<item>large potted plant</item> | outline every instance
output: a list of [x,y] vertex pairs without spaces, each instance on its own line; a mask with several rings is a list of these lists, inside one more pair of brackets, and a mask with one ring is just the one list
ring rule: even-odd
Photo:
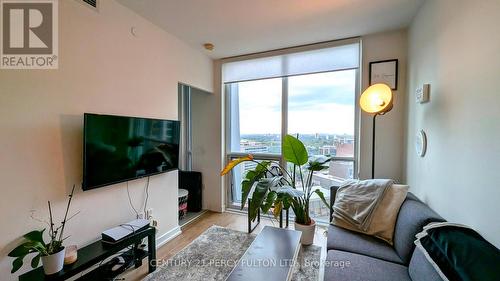
[[284,159],[289,165],[288,169],[275,162],[267,161],[255,161],[252,155],[235,159],[227,164],[221,173],[222,176],[226,174],[239,164],[250,161],[256,163],[256,167],[248,171],[242,181],[242,204],[241,208],[243,209],[252,190],[252,198],[249,203],[248,210],[249,216],[252,221],[256,219],[259,209],[266,213],[272,210],[275,217],[279,217],[281,210],[291,208],[295,215],[295,229],[302,232],[301,244],[305,245],[309,245],[313,243],[315,228],[315,222],[310,216],[309,210],[311,195],[316,194],[326,206],[329,206],[320,187],[313,185],[313,174],[317,172],[328,168],[328,163],[332,157],[324,156],[309,156],[303,143],[297,138],[288,134],[283,141],[283,147],[282,151]]
[[50,239],[48,243],[44,242],[43,236],[45,229],[39,230],[35,230],[23,235],[23,242],[7,255],[16,259],[13,260],[11,273],[14,273],[22,267],[24,258],[29,254],[36,253],[31,262],[31,268],[37,268],[41,258],[45,275],[49,275],[54,274],[62,270],[64,263],[65,249],[64,251],[63,241],[70,236],[64,236],[64,231],[67,221],[74,217],[76,214],[68,218],[68,214],[75,187],[74,185],[69,197],[64,218],[57,228],[53,220],[52,211],[50,200],[48,201],[49,217],[49,235]]

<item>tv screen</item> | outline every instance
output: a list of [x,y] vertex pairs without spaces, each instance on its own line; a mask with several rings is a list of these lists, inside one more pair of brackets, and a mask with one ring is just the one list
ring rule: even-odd
[[84,118],[84,152],[83,191],[103,186],[170,171],[178,168],[180,127],[179,121],[93,114],[85,113]]

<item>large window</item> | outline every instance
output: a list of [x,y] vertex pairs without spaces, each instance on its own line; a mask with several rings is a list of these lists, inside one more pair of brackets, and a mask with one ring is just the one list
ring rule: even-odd
[[270,79],[242,82],[234,83],[230,85],[229,98],[231,102],[230,106],[231,110],[230,126],[231,130],[231,152],[258,153],[269,153],[280,154],[281,150],[281,115],[282,85],[281,78]]
[[[249,70],[263,63],[266,58],[272,62],[281,59],[281,65],[293,65],[291,58],[299,57],[303,61],[309,57],[314,65],[317,53],[335,55],[346,60],[345,46],[334,47],[336,53],[317,50],[284,56],[256,59],[240,62],[243,65],[233,65],[224,73],[233,78],[225,80],[226,113],[227,117],[226,126],[227,144],[226,149],[227,161],[243,155],[252,154],[256,160],[270,160],[285,164],[281,156],[281,142],[284,134],[297,135],[305,145],[310,155],[330,155],[334,157],[328,169],[316,174],[313,179],[314,184],[322,187],[325,195],[329,198],[329,186],[356,177],[357,155],[356,97],[358,92],[359,60],[358,43],[352,52],[347,54],[356,57],[356,61],[346,65],[350,67],[339,67],[337,62],[326,69],[324,61],[317,62],[318,67],[324,67],[317,71],[309,65],[301,74],[299,67],[293,73],[276,71],[263,77],[262,73]],[[226,185],[228,189],[228,206],[241,206],[241,180],[247,171],[253,168],[251,164],[242,165],[234,169]],[[310,210],[315,220],[328,221],[329,210],[321,203],[319,198],[312,197]],[[341,48],[343,52],[338,52],[336,48]],[[285,71],[290,71],[291,67],[287,67]]]

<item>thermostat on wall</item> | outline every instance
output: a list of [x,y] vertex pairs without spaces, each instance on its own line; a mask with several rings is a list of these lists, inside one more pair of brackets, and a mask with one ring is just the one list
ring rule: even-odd
[[416,134],[415,145],[416,151],[418,156],[422,157],[425,155],[427,146],[427,138],[425,132],[422,130],[421,130]]
[[416,101],[419,103],[424,103],[429,101],[429,96],[430,84],[423,84],[417,88],[415,93],[416,95]]

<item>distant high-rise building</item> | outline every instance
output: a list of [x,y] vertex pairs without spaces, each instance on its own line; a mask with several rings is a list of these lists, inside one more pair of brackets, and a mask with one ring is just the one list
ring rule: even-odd
[[[351,179],[354,175],[353,162],[341,161],[335,161],[330,164],[329,170],[329,174],[339,178],[346,179]],[[336,143],[336,157],[352,157],[354,154],[354,140],[352,139],[343,138],[340,142]]]
[[[267,153],[270,151],[269,150],[268,146],[266,146],[257,142],[242,142],[240,145],[244,152],[250,154]],[[245,162],[244,164],[244,168],[242,172],[243,174],[250,170],[255,169],[257,165],[257,163],[253,162]]]
[[332,156],[336,155],[336,147],[333,145],[325,145],[319,148],[319,154],[322,155],[332,155]]
[[354,154],[354,143],[342,143],[337,145],[336,146],[336,156],[339,157],[352,157]]

